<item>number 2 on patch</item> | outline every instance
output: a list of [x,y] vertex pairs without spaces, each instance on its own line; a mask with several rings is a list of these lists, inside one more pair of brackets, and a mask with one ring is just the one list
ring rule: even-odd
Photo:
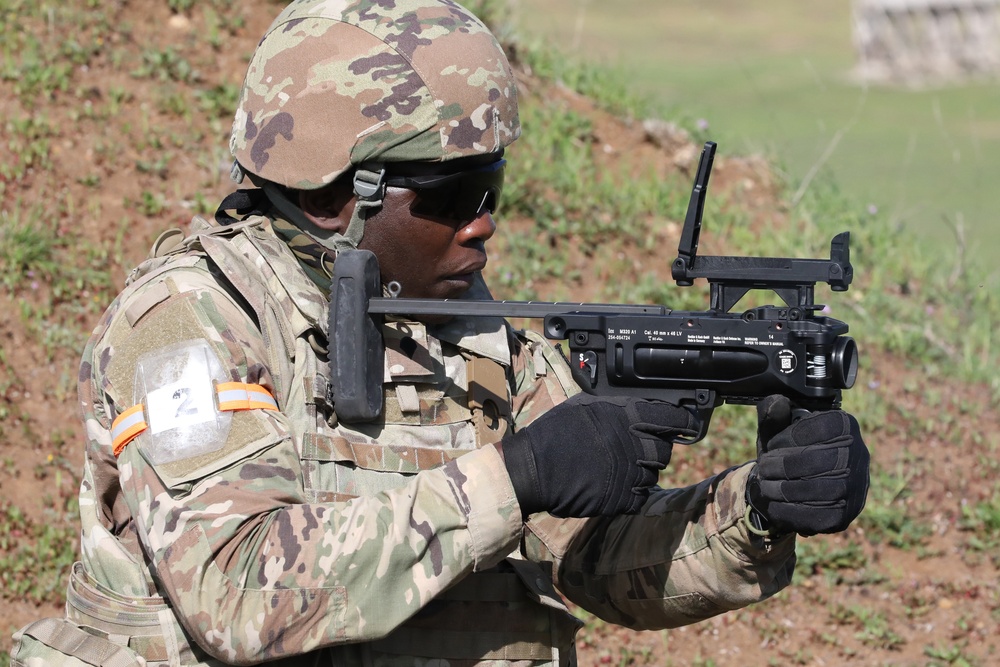
[[192,401],[190,388],[184,387],[176,390],[171,399],[181,401],[178,405],[177,409],[173,416],[176,418],[180,418],[184,416],[196,415],[198,412],[198,407]]
[[147,396],[147,408],[150,424],[150,432],[155,433],[180,427],[198,424],[214,419],[212,385],[209,381],[200,382],[182,377],[179,382],[169,384],[152,391]]

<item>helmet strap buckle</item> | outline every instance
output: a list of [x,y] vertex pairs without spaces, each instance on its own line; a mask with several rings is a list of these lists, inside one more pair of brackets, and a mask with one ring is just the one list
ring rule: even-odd
[[381,207],[386,189],[386,171],[384,165],[360,166],[356,169],[353,180],[354,192],[358,199],[347,228],[342,237],[336,243],[338,250],[349,248],[356,248],[363,235],[365,221],[369,214]]
[[238,161],[234,161],[231,169],[230,176],[232,181],[238,185],[240,185],[243,183],[246,173],[241,166]]
[[355,172],[353,182],[354,192],[359,198],[368,202],[377,202],[380,204],[384,197],[386,185],[386,180],[385,176],[386,172],[385,167],[381,166],[377,170],[358,167]]

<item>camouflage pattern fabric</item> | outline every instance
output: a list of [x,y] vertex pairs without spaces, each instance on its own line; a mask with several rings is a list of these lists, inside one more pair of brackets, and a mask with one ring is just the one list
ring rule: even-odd
[[495,152],[512,143],[520,133],[514,77],[503,50],[486,26],[457,3],[432,0],[391,1],[387,0],[301,0],[290,5],[274,20],[250,62],[231,136],[231,152],[244,169],[268,181],[299,189],[315,189],[329,183],[351,167],[367,162],[438,161]]
[[[573,634],[578,626],[557,592],[612,622],[640,628],[679,626],[764,599],[788,584],[794,562],[794,539],[767,544],[751,540],[742,521],[745,466],[686,489],[656,490],[639,516],[565,521],[540,514],[524,525],[500,456],[477,430],[466,399],[466,365],[471,358],[487,358],[507,369],[512,428],[521,428],[576,390],[561,356],[540,337],[513,334],[502,320],[469,317],[436,327],[397,322],[388,333],[387,396],[387,421],[358,427],[338,422],[329,407],[324,352],[327,300],[265,218],[254,217],[225,228],[196,221],[195,232],[168,257],[153,259],[133,273],[131,284],[108,310],[85,349],[79,389],[88,433],[85,478],[81,489],[82,565],[73,574],[79,605],[69,605],[69,619],[98,628],[84,610],[103,607],[103,618],[122,619],[110,632],[127,639],[125,623],[137,609],[156,622],[131,640],[152,665],[283,664],[505,666],[574,665]],[[209,341],[231,380],[263,385],[275,396],[282,411],[237,412],[225,447],[211,454],[154,466],[145,432],[114,459],[109,432],[112,418],[132,404],[136,360],[144,352],[193,338]],[[420,348],[397,357],[391,351],[406,336]],[[488,295],[480,282],[471,296]]]

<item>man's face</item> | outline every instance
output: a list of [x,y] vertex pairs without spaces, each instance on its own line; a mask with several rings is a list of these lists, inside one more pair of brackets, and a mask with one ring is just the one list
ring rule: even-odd
[[378,259],[383,283],[398,282],[402,288],[399,296],[413,298],[458,298],[471,287],[476,273],[482,270],[488,261],[484,243],[494,235],[496,226],[491,214],[485,207],[471,219],[454,219],[422,213],[421,192],[403,188],[389,186],[381,208],[366,220],[364,235],[358,247],[372,251]]

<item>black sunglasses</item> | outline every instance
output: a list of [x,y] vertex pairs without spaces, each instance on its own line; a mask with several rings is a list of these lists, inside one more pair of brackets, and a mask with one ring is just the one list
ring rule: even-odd
[[418,216],[463,221],[473,220],[484,210],[494,213],[497,209],[503,188],[505,159],[500,159],[486,165],[452,173],[436,173],[401,175],[386,175],[385,185],[409,189],[417,193],[410,211]]

